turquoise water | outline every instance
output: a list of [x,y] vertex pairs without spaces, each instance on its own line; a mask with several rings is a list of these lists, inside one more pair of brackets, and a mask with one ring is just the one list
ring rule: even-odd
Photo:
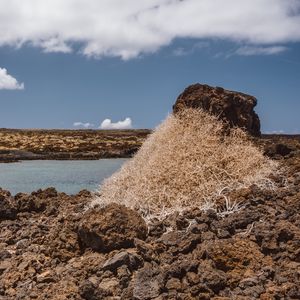
[[70,194],[74,194],[83,189],[87,189],[92,191],[97,189],[100,183],[106,178],[119,169],[126,159],[100,159],[102,160],[88,161],[84,160],[80,161],[61,161],[47,160],[43,161],[39,160],[31,161],[24,161],[16,163],[0,163],[0,187],[8,190],[13,194],[20,192],[24,192],[29,193],[40,188],[55,187],[58,191]]

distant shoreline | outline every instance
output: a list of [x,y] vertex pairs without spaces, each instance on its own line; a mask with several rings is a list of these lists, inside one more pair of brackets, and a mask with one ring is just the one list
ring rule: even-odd
[[132,156],[139,148],[148,135],[151,133],[151,130],[145,129],[119,130],[88,130],[84,129],[78,130],[52,129],[0,129],[0,162],[6,163],[13,162],[17,162],[21,160],[97,160],[103,158],[127,158]]

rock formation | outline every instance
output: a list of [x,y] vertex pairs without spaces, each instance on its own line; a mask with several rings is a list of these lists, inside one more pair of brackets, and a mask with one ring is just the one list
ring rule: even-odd
[[193,108],[200,108],[218,116],[231,126],[237,126],[242,128],[254,136],[260,136],[260,123],[258,115],[255,113],[254,108],[256,106],[257,102],[256,98],[252,96],[238,92],[226,90],[220,87],[212,87],[207,85],[203,85],[198,83],[190,86],[185,89],[183,93],[179,95],[173,108],[175,113],[186,107]]
[[133,247],[134,238],[145,239],[147,232],[147,228],[145,222],[141,216],[136,212],[127,208],[124,206],[113,203],[99,210],[95,209],[86,212],[84,218],[79,227],[79,237],[83,245],[97,251],[104,252],[108,252],[116,249]]

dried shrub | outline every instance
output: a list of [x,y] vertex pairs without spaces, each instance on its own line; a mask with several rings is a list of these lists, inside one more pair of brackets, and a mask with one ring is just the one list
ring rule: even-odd
[[240,128],[233,129],[229,135],[224,135],[224,125],[216,117],[197,109],[187,109],[175,115],[171,115],[149,136],[133,159],[124,164],[120,170],[105,181],[100,188],[99,196],[94,200],[94,204],[105,205],[112,202],[119,203],[138,210],[146,217],[163,217],[171,213],[188,208],[197,207],[203,208],[212,207],[216,198],[225,191],[242,188],[255,184],[265,188],[272,183],[268,177],[272,173],[276,171],[276,164],[264,156],[261,150],[252,144],[245,133]]

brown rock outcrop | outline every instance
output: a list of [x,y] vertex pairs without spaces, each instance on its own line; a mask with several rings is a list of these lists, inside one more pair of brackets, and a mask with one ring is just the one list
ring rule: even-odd
[[0,188],[0,221],[3,220],[12,220],[16,218],[16,213],[17,215],[16,209],[14,206],[11,196],[9,192],[4,190]]
[[203,85],[198,83],[190,86],[185,89],[183,93],[179,95],[173,108],[174,114],[184,108],[200,108],[219,117],[221,119],[228,123],[231,127],[236,126],[242,128],[253,136],[260,136],[260,123],[258,115],[255,113],[254,108],[256,106],[257,102],[256,98],[252,96],[238,92],[226,90],[220,87],[212,87],[207,85]]
[[133,247],[133,242],[135,238],[144,239],[147,233],[147,227],[145,222],[141,216],[136,212],[127,208],[124,206],[113,203],[104,208],[97,210],[89,210],[84,216],[78,230],[79,238],[83,244],[83,245],[97,251],[106,252],[116,249]]

